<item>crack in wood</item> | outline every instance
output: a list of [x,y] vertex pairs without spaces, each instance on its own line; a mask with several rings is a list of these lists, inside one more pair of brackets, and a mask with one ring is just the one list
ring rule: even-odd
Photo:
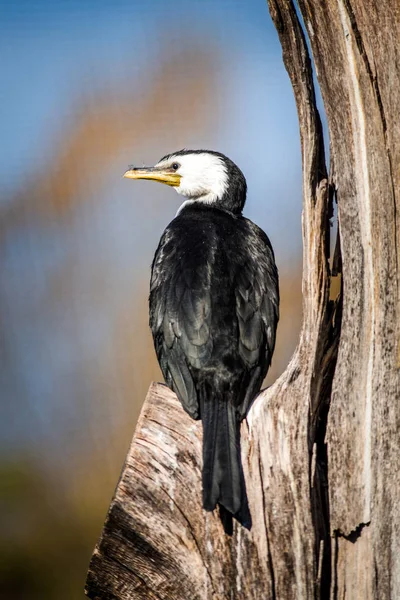
[[[268,567],[269,569],[271,580],[271,588],[272,596],[271,600],[276,600],[275,577],[271,550],[268,530],[268,526],[266,512],[266,502],[264,490],[262,470],[262,466],[260,461],[258,461],[258,467],[261,493],[263,509],[263,518],[266,538]],[[258,455],[261,456],[261,448],[259,443],[258,446]]]
[[333,568],[333,581],[332,596],[332,600],[337,600],[338,594],[338,569],[339,553],[339,549],[338,538],[336,535],[334,538],[334,545]]
[[343,538],[352,543],[356,543],[356,542],[361,535],[364,529],[365,528],[369,527],[371,523],[369,520],[368,522],[364,523],[360,523],[357,527],[347,534],[346,534],[339,529],[334,530],[334,534],[336,538],[337,537]]

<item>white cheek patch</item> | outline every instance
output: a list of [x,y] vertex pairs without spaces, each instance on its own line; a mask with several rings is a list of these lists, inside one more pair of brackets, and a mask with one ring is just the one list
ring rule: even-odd
[[[228,187],[228,174],[223,160],[218,156],[204,152],[204,153],[180,155],[173,157],[169,157],[168,164],[175,161],[179,163],[180,167],[176,172],[181,175],[180,185],[174,189],[180,194],[194,201],[199,201],[210,203],[222,198]],[[162,162],[158,164],[162,167]]]

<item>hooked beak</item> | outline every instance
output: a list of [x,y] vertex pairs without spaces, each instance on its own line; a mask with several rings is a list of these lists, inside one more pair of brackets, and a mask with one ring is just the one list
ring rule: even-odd
[[131,167],[124,173],[123,177],[127,178],[136,179],[146,179],[160,182],[168,185],[174,187],[179,187],[180,183],[181,176],[172,170],[155,166],[156,167],[143,167],[141,168]]

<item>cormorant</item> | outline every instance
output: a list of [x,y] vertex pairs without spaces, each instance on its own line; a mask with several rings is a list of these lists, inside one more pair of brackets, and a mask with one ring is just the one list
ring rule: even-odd
[[124,176],[128,178],[153,180],[169,185],[186,198],[175,217],[163,233],[153,261],[150,290],[150,324],[159,363],[167,385],[176,393],[187,413],[194,419],[201,419],[203,427],[203,505],[205,510],[213,511],[218,503],[226,532],[232,533],[232,516],[250,529],[251,523],[240,457],[240,423],[258,392],[269,368],[275,344],[275,336],[279,313],[278,275],[270,242],[266,234],[250,220],[242,216],[247,190],[246,180],[240,169],[223,154],[214,151],[185,149],[165,156],[153,167],[130,167]]

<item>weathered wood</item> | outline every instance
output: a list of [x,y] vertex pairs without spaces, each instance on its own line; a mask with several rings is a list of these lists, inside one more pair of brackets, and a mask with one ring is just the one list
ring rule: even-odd
[[[264,571],[269,567],[258,560],[258,553],[249,533],[237,524],[235,538],[226,536],[217,513],[209,513],[202,510],[201,497],[201,424],[192,420],[183,410],[175,395],[162,384],[153,384],[149,390],[106,522],[102,537],[92,559],[87,584],[89,595],[94,598],[188,598],[199,599],[210,598],[223,599],[231,596],[231,590],[237,588],[247,599],[264,579]],[[252,510],[256,522],[263,518],[262,501],[259,488],[255,501],[259,505]],[[242,568],[250,561],[254,567],[249,575]]]
[[[187,417],[173,393],[160,384],[151,386],[100,540],[91,561],[86,592],[91,598],[120,600],[156,598],[160,600],[201,599],[369,599],[400,599],[400,412],[397,407],[400,394],[399,246],[398,241],[400,138],[400,8],[397,2],[357,0],[298,0],[308,33],[329,123],[332,168],[329,179],[325,167],[321,124],[316,106],[310,61],[303,32],[291,0],[267,0],[281,42],[284,62],[293,86],[299,116],[303,169],[303,299],[304,319],[298,347],[284,375],[258,397],[242,425],[242,458],[253,525],[250,532],[235,524],[233,537],[225,536],[217,515],[204,512],[201,507],[201,426]],[[334,271],[341,271],[345,289],[336,302],[330,301],[329,237],[333,192],[338,200],[340,241]]]
[[[344,283],[343,315],[338,360],[334,380],[328,427],[330,509],[331,532],[335,539],[334,575],[338,597],[361,598],[400,598],[400,442],[399,277],[400,128],[398,123],[400,107],[400,6],[397,1],[341,0],[326,3],[302,0],[300,4],[309,33],[329,124],[333,168],[332,181],[337,190]],[[357,580],[360,584],[359,596],[355,592]]]

